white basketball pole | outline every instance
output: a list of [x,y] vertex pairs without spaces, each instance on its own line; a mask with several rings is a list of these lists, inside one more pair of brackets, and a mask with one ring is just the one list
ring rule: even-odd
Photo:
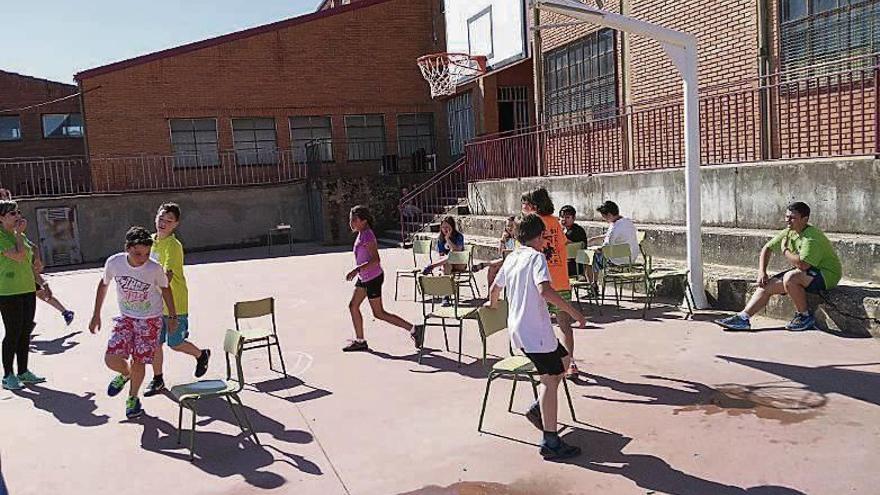
[[690,273],[688,282],[691,286],[697,308],[706,309],[709,305],[705,294],[701,247],[700,147],[697,40],[693,35],[650,23],[631,17],[595,8],[573,0],[535,0],[540,9],[571,17],[583,21],[658,40],[675,65],[683,79],[684,101],[686,209],[687,245],[687,262]]

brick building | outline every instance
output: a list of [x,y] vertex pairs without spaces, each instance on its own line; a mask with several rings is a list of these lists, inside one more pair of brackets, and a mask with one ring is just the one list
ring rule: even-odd
[[0,159],[80,156],[84,155],[82,116],[76,86],[18,74],[0,70]]
[[430,166],[434,154],[442,164],[444,157],[436,144],[446,139],[444,114],[431,98],[414,61],[421,54],[442,49],[444,33],[434,25],[436,8],[432,0],[365,0],[84,71],[75,75],[83,94],[89,156],[96,181],[129,181],[119,170],[107,171],[108,157],[167,156],[175,173],[183,177],[190,168],[213,168],[229,173],[274,173],[262,165],[284,162],[298,163],[304,160],[323,162],[344,173],[374,173],[385,165],[405,170]]

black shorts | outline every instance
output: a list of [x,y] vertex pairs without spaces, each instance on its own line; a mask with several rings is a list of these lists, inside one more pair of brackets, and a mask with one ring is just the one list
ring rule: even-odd
[[365,289],[368,299],[382,298],[382,286],[384,282],[384,273],[366,282],[362,282],[359,278],[354,286]]
[[[814,267],[811,267],[805,272],[813,278],[810,284],[805,288],[805,292],[817,294],[825,290],[826,290],[824,278],[819,270]],[[779,273],[773,276],[772,278],[782,280],[787,272],[788,272],[794,269],[792,268]]]
[[558,343],[557,350],[547,353],[530,353],[523,350],[524,354],[534,363],[537,370],[540,375],[558,375],[564,373],[564,367],[562,359],[568,355],[568,353],[561,343]]

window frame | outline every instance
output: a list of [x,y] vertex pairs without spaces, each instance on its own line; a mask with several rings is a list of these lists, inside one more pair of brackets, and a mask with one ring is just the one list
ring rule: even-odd
[[[328,135],[327,142],[322,144],[319,150],[319,161],[325,163],[334,161],[333,130],[333,120],[331,115],[293,115],[288,117],[288,123],[290,135],[290,140],[293,151],[294,160],[304,162],[308,161],[307,150],[303,145],[301,160],[298,160],[298,147],[297,142],[303,140],[295,138],[294,133],[295,129],[299,130],[308,129],[312,137],[307,142],[322,138],[314,138],[314,130],[323,128],[312,125],[312,119],[326,119]],[[309,119],[310,127],[294,127],[294,120],[303,118]]]
[[[219,119],[216,117],[175,117],[167,119],[169,132],[169,138],[174,158],[174,168],[178,169],[216,167],[222,166],[221,156],[219,142]],[[204,162],[202,158],[204,154],[198,151],[199,144],[205,145],[210,143],[199,143],[195,137],[197,132],[210,132],[208,131],[196,131],[194,128],[190,131],[193,135],[193,144],[196,148],[195,155],[188,155],[176,152],[174,148],[175,144],[174,139],[175,132],[184,132],[182,131],[174,131],[172,124],[174,120],[179,121],[213,121],[214,125],[214,133],[215,139],[214,143],[216,151],[216,163]],[[190,156],[195,156],[195,164],[185,163],[181,164],[179,158],[184,158]]]
[[[405,137],[417,145],[424,141],[428,142],[429,146],[425,148],[425,155],[431,155],[436,153],[436,135],[435,114],[432,112],[406,112],[397,114],[396,118],[398,149],[398,155],[401,157],[409,157],[421,147],[417,147],[405,151],[401,137]],[[427,122],[429,129],[428,134],[417,134],[413,136],[401,136],[401,117],[407,117],[409,116],[420,116],[427,117]],[[418,122],[405,126],[414,128],[418,131],[422,124]]]
[[[41,130],[42,139],[83,139],[85,134],[83,113],[79,112],[70,112],[64,113],[49,112],[40,114]],[[69,120],[72,115],[79,115],[80,123],[79,127],[81,130],[79,135],[67,135],[66,133],[62,133],[62,135],[46,135],[46,116],[61,116],[66,116],[62,121],[62,125],[57,128],[64,130],[74,126],[64,126],[63,123]]]
[[17,123],[17,127],[18,133],[17,137],[9,138],[4,138],[0,137],[0,142],[18,142],[24,139],[21,118],[21,114],[0,114],[0,119],[5,118],[12,119],[16,119]]
[[[371,113],[369,114],[349,114],[345,115],[343,120],[347,145],[347,161],[369,161],[380,160],[387,155],[387,124],[384,113]],[[381,129],[381,138],[373,138],[351,137],[350,132],[351,128],[368,129]],[[349,119],[363,118],[365,124],[368,117],[377,117],[381,118],[381,126],[378,125],[353,127],[349,127]],[[371,147],[366,148],[369,153],[364,153],[357,143],[369,143],[371,142],[378,142],[379,146],[375,149],[379,151],[376,157],[373,153],[374,149]]]
[[[278,143],[277,120],[274,116],[256,116],[252,117],[239,116],[230,118],[230,127],[236,166],[254,166],[275,165],[278,161]],[[256,131],[267,131],[270,129],[239,129],[238,132],[247,131],[252,131],[255,138],[251,141],[241,141],[244,143],[250,143],[254,144],[253,149],[238,149],[239,141],[236,140],[236,136],[235,121],[254,121],[263,120],[272,122],[273,144],[271,154],[271,158],[265,159],[261,154],[266,153],[257,144],[263,142],[268,142],[268,140],[261,140],[256,138]],[[247,153],[254,153],[255,161],[241,158],[240,154]]]
[[[620,104],[619,69],[619,60],[617,31],[610,28],[603,28],[544,53],[545,65],[544,83],[545,115],[548,121],[566,121],[580,119],[586,121],[605,118],[613,116]],[[600,97],[609,91],[612,97],[609,103],[597,103],[592,101],[594,96]],[[609,41],[610,45],[603,50],[603,45]],[[611,71],[603,73],[603,68],[608,69],[610,65]]]

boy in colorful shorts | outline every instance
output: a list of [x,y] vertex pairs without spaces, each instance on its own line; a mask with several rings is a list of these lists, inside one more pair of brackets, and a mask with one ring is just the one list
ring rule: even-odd
[[94,310],[88,329],[94,334],[101,329],[101,310],[111,280],[116,282],[117,293],[120,315],[114,319],[114,325],[105,356],[105,364],[118,374],[108,386],[108,395],[115,396],[121,392],[126,383],[130,381],[129,397],[126,401],[126,415],[129,419],[141,416],[144,412],[137,394],[145,376],[145,365],[151,363],[156,349],[159,344],[159,333],[162,326],[163,300],[169,311],[168,330],[173,334],[177,329],[177,315],[172,294],[167,277],[161,266],[150,258],[150,252],[153,241],[149,231],[142,227],[131,227],[125,235],[125,252],[111,256],[105,263],[103,276],[97,287]]

